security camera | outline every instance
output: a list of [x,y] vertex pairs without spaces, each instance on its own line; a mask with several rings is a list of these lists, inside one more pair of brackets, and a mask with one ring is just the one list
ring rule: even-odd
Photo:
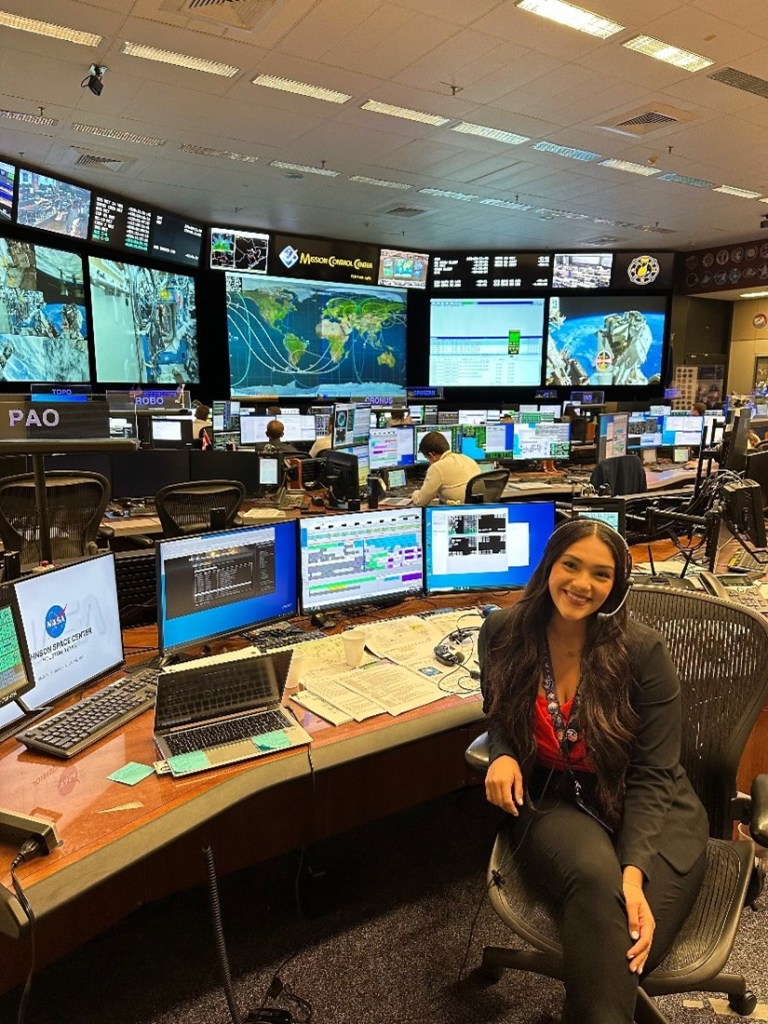
[[765,216],[761,219],[760,226],[763,229],[768,229],[768,216]]
[[108,69],[105,65],[91,64],[88,74],[81,84],[82,87],[86,87],[97,96],[101,95],[103,88],[103,76]]

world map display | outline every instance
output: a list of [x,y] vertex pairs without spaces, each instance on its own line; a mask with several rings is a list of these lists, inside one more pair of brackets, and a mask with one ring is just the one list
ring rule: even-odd
[[230,273],[227,277],[227,313],[231,390],[236,395],[260,395],[341,397],[354,393],[369,396],[403,394],[406,370],[406,293],[400,290],[277,278],[252,278]]

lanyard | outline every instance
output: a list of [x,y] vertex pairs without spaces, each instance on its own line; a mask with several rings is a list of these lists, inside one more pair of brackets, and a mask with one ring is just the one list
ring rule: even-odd
[[561,707],[557,696],[549,650],[547,645],[543,661],[543,683],[546,699],[547,708],[559,746],[567,761],[572,748],[579,738],[578,715],[580,700],[580,687],[576,690],[567,727],[564,720]]

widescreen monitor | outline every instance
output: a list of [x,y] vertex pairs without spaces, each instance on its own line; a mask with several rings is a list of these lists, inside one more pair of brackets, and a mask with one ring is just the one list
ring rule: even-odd
[[513,458],[518,459],[567,459],[570,455],[570,422],[557,423],[546,421],[535,423],[516,423],[513,428]]
[[578,253],[554,254],[552,289],[589,289],[610,287],[613,262],[613,254],[605,253],[580,252]]
[[389,249],[382,249],[380,253],[378,281],[379,285],[390,287],[425,289],[426,287],[429,258],[428,254],[418,253]]
[[186,448],[191,447],[193,439],[193,420],[187,416],[183,417],[154,415],[150,417],[150,444],[153,449]]
[[545,383],[562,387],[596,385],[601,387],[615,385],[641,387],[660,384],[667,322],[667,296],[634,295],[626,297],[607,295],[567,295],[552,298],[550,304]]
[[35,708],[51,705],[63,696],[113,672],[123,664],[123,649],[115,572],[115,556],[109,553],[80,561],[17,581],[14,586],[19,613],[27,644],[34,687],[29,705]]
[[342,398],[351,394],[402,396],[406,380],[406,341],[407,291],[398,289],[227,273],[227,319],[231,391],[233,395]]
[[663,417],[649,412],[629,413],[628,425],[627,446],[628,450],[656,448],[665,443],[662,439],[663,429]]
[[347,404],[337,403],[334,407],[334,419],[332,441],[334,447],[349,447],[355,445],[368,444],[371,427],[371,406],[366,404]]
[[514,502],[509,504],[458,506],[429,506],[425,507],[425,588],[428,593],[513,588],[525,586],[540,560],[547,542],[554,529],[555,509],[554,502]]
[[598,461],[602,461],[607,458],[619,457],[627,454],[628,438],[628,428],[629,414],[600,414],[597,438],[598,454]]
[[768,451],[762,451],[760,452],[753,452],[746,455],[746,460],[745,479],[754,481],[758,483],[761,489],[763,509],[768,508]]
[[292,521],[160,541],[157,545],[158,613],[159,650],[164,655],[262,624],[294,616],[297,612],[296,521]]
[[415,461],[414,446],[414,431],[412,427],[387,427],[379,429],[371,429],[369,441],[369,460],[370,470],[374,471],[384,468],[412,465]]
[[626,507],[624,499],[619,497],[592,497],[574,497],[572,504],[574,518],[587,518],[601,521],[625,537],[626,532]]
[[238,229],[211,227],[210,232],[210,269],[235,271],[246,274],[266,274],[269,249],[269,235],[265,233],[246,231]]
[[10,584],[2,584],[0,588],[0,707],[21,697],[33,687],[33,680],[27,669],[29,658],[24,635],[16,612],[13,588]]
[[262,444],[268,442],[267,429],[268,424],[276,419],[283,423],[284,431],[281,440],[287,443],[291,443],[301,441],[314,442],[317,436],[314,415],[282,414],[276,416],[246,415],[244,410],[239,416],[240,438],[240,444],[245,445]]
[[135,254],[147,254],[149,250],[153,214],[150,208],[119,196],[94,191],[92,207],[92,218],[90,232],[90,241],[108,246],[113,249]]
[[301,605],[304,613],[419,594],[423,588],[422,513],[421,508],[404,508],[304,519],[300,521],[301,579]]
[[87,239],[90,212],[91,190],[23,168],[18,170],[18,191],[17,222],[22,225],[66,235],[74,238]]
[[77,254],[8,238],[0,238],[0,265],[3,283],[0,289],[0,382],[84,382],[90,379],[88,355],[88,330],[85,304],[83,258]]
[[365,489],[368,479],[370,467],[370,462],[369,449],[368,445],[359,445],[355,446],[336,450],[339,455],[343,453],[354,456],[357,460],[358,474],[358,482],[361,492]]
[[514,459],[514,425],[510,423],[486,423],[482,425],[463,425],[461,431],[461,453],[469,456],[477,461],[489,459]]
[[458,413],[458,422],[461,424],[469,424],[480,425],[486,422],[487,418],[487,410],[483,409],[460,409]]
[[430,299],[429,385],[481,388],[495,387],[536,386],[541,384],[544,320],[544,298],[470,298],[442,297]]
[[358,499],[360,495],[360,470],[358,458],[353,449],[345,450],[327,449],[320,454],[319,459],[323,466],[321,473],[321,481],[329,490],[331,500],[338,506],[345,506],[348,501]]
[[194,383],[199,381],[195,284],[191,275],[98,258],[89,257],[90,282],[97,378],[100,382],[174,384],[180,379]]
[[704,421],[704,416],[678,414],[663,417],[662,438],[662,444],[666,446],[697,446],[701,444]]
[[15,179],[16,177],[16,170],[15,166],[4,161],[0,161],[0,221],[10,221],[12,217]]
[[202,224],[163,211],[153,213],[149,255],[157,259],[196,268],[199,264],[202,245],[202,239],[204,228]]

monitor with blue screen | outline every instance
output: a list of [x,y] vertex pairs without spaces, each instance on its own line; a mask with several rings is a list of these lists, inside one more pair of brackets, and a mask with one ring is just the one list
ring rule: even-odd
[[410,507],[321,517],[300,520],[301,584],[301,606],[305,613],[384,599],[401,598],[420,593],[423,588],[422,509]]
[[497,505],[431,506],[425,507],[425,590],[429,593],[524,587],[541,559],[546,544],[554,529],[554,502],[517,502]]
[[296,521],[286,521],[273,524],[159,541],[157,547],[158,611],[159,650],[165,655],[261,624],[294,616],[297,608]]
[[467,455],[477,461],[492,459],[512,459],[514,455],[514,425],[510,423],[485,423],[481,425],[463,425],[461,433],[461,453]]

